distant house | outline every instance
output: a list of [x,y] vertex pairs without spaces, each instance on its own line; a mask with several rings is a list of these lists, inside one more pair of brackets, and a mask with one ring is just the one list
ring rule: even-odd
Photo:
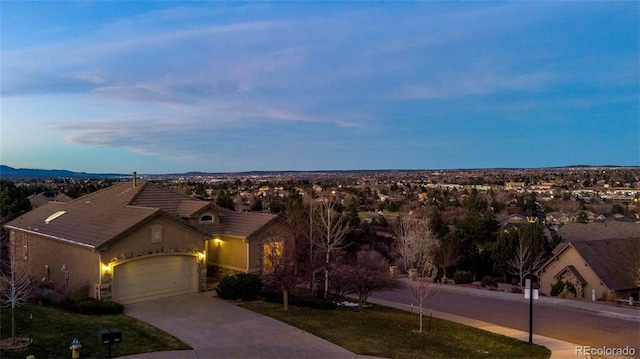
[[640,289],[637,274],[640,256],[640,223],[609,221],[604,222],[580,223],[569,223],[559,228],[559,235],[564,239],[554,250],[552,256],[541,268],[538,273],[540,280],[541,292],[550,294],[552,285],[559,280],[572,283],[576,289],[578,297],[584,297],[591,298],[593,290],[598,299],[604,294],[614,291],[621,297],[632,295],[637,299]]
[[505,185],[505,190],[520,190],[524,188],[525,184],[524,182],[506,182]]
[[521,214],[513,213],[511,214],[501,215],[497,216],[496,220],[499,224],[499,225],[502,230],[506,230],[512,228],[519,228],[528,225],[527,217]]
[[55,191],[50,192],[44,192],[37,194],[31,195],[27,198],[31,204],[32,208],[36,208],[50,202],[68,202],[74,199],[63,193]]
[[262,240],[288,231],[288,227],[272,214],[234,212],[218,207],[213,203],[182,196],[153,183],[123,182],[66,203],[49,202],[7,223],[11,241],[18,250],[35,278],[51,284],[60,289],[90,288],[90,296],[102,299],[111,299],[124,304],[202,290],[206,287],[207,269],[226,273],[243,272],[261,272],[263,263],[262,252]]

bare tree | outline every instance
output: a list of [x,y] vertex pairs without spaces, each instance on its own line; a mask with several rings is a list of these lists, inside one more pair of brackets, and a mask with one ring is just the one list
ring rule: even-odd
[[398,288],[400,287],[400,282],[396,279],[391,277],[388,270],[389,265],[386,259],[378,252],[374,250],[362,250],[357,253],[357,260],[351,272],[352,276],[350,283],[354,293],[358,296],[358,309],[362,310],[371,292],[376,290]]
[[447,277],[447,268],[450,268],[456,265],[461,261],[462,257],[459,253],[458,246],[452,238],[444,237],[440,242],[439,246],[436,248],[433,259],[435,264],[440,267],[443,271],[443,278],[446,279]]
[[329,291],[333,294],[336,303],[340,303],[345,296],[349,294],[353,293],[353,288],[352,284],[353,272],[354,266],[346,263],[339,259],[337,265],[334,266],[331,277],[329,279]]
[[345,216],[335,211],[336,202],[329,198],[321,202],[319,217],[319,223],[322,233],[322,237],[314,237],[314,241],[317,247],[321,249],[325,256],[324,267],[324,296],[326,299],[329,286],[329,276],[331,256],[348,245],[345,242],[346,235],[349,231],[349,223]]
[[510,273],[519,276],[520,284],[524,285],[524,278],[528,275],[534,272],[543,264],[544,252],[537,250],[534,247],[532,242],[525,239],[523,234],[519,234],[518,242],[519,242],[513,257],[507,263]]
[[288,311],[288,299],[290,290],[295,286],[297,279],[295,271],[295,239],[285,234],[278,234],[264,239],[263,241],[264,272],[263,277],[268,285],[278,288],[282,292],[283,298],[283,309]]
[[416,229],[415,231],[416,221],[412,219],[404,217],[400,217],[395,228],[395,232],[397,239],[397,250],[403,265],[402,271],[405,272],[412,266],[415,261],[416,253],[415,255]]
[[314,288],[316,281],[316,275],[317,269],[321,266],[319,257],[320,251],[318,251],[318,242],[321,241],[322,235],[319,233],[322,228],[318,225],[319,221],[317,217],[319,216],[319,212],[312,201],[308,205],[309,218],[307,238],[308,240],[308,249],[310,280],[309,286],[310,294],[313,295]]
[[426,262],[431,260],[437,242],[436,238],[429,229],[429,224],[427,220],[420,220],[412,218],[404,217],[399,219],[396,229],[396,235],[398,240],[396,246],[404,267],[405,272],[410,268],[418,267],[419,268]]
[[441,285],[440,283],[435,283],[435,278],[439,269],[430,260],[425,262],[420,269],[420,275],[416,281],[410,282],[411,289],[414,296],[418,301],[419,305],[419,333],[423,332],[423,306],[425,299],[438,293]]
[[33,287],[33,282],[32,277],[29,273],[25,265],[26,261],[21,261],[17,253],[14,242],[10,242],[6,249],[9,251],[8,256],[4,257],[4,262],[2,266],[3,270],[0,277],[0,301],[4,307],[11,306],[11,336],[14,343],[16,339],[16,333],[15,312],[17,308],[25,304],[31,294]]

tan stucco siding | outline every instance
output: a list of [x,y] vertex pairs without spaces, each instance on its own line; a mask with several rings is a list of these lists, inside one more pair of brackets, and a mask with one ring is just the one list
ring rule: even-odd
[[280,222],[273,222],[253,237],[250,240],[250,263],[249,272],[261,272],[263,269],[263,244],[265,239],[276,236],[276,237],[289,236],[291,235],[291,229]]
[[[168,253],[180,253],[201,252],[205,251],[205,238],[201,234],[190,230],[164,217],[157,217],[111,244],[102,250],[102,260],[106,263],[115,259],[121,261],[151,254]],[[152,241],[152,233],[154,228],[161,230],[161,239]]]
[[279,222],[273,222],[248,239],[240,237],[226,236],[217,236],[209,240],[207,246],[207,264],[211,266],[245,272],[249,272],[254,273],[262,271],[263,261],[263,252],[262,250],[263,240],[272,236],[290,235],[290,229],[285,225]]
[[569,247],[549,263],[540,271],[541,289],[542,293],[549,295],[551,291],[551,286],[556,283],[555,277],[565,268],[572,264],[587,283],[583,288],[584,297],[590,299],[592,294],[592,290],[595,289],[597,299],[601,297],[604,292],[608,291],[608,288],[603,284],[598,276],[573,247]]
[[210,265],[232,270],[246,272],[248,268],[247,263],[248,244],[243,238],[218,236],[216,239],[212,239],[208,241],[207,255],[207,262]]
[[65,287],[65,274],[62,270],[63,264],[68,271],[68,278],[66,282],[67,291],[74,291],[85,285],[89,286],[89,295],[94,297],[95,291],[93,290],[100,280],[100,254],[92,249],[72,244],[42,236],[17,230],[11,230],[11,238],[16,246],[18,258],[25,260],[27,269],[34,277],[37,282],[50,281],[54,288],[62,291]]

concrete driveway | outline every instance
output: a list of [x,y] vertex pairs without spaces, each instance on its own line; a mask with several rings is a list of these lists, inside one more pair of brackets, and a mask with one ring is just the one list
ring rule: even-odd
[[132,304],[125,306],[125,314],[150,324],[176,337],[193,348],[193,350],[181,351],[147,353],[129,356],[126,358],[364,358],[348,351],[343,348],[296,328],[272,319],[244,309],[224,300],[217,298],[213,292],[194,293],[158,300]]

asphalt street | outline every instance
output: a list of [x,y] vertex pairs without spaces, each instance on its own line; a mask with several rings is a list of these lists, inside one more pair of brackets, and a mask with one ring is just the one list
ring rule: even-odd
[[[588,311],[563,307],[540,305],[534,303],[533,310],[533,332],[537,334],[570,342],[593,347],[634,347],[636,351],[640,350],[640,323],[636,320],[627,320],[605,316]],[[496,324],[502,326],[528,332],[529,328],[529,305],[525,302],[472,295],[441,290],[425,301],[424,307],[443,312]],[[373,293],[371,297],[409,305],[412,303],[417,306],[417,301],[408,287],[400,290]]]

